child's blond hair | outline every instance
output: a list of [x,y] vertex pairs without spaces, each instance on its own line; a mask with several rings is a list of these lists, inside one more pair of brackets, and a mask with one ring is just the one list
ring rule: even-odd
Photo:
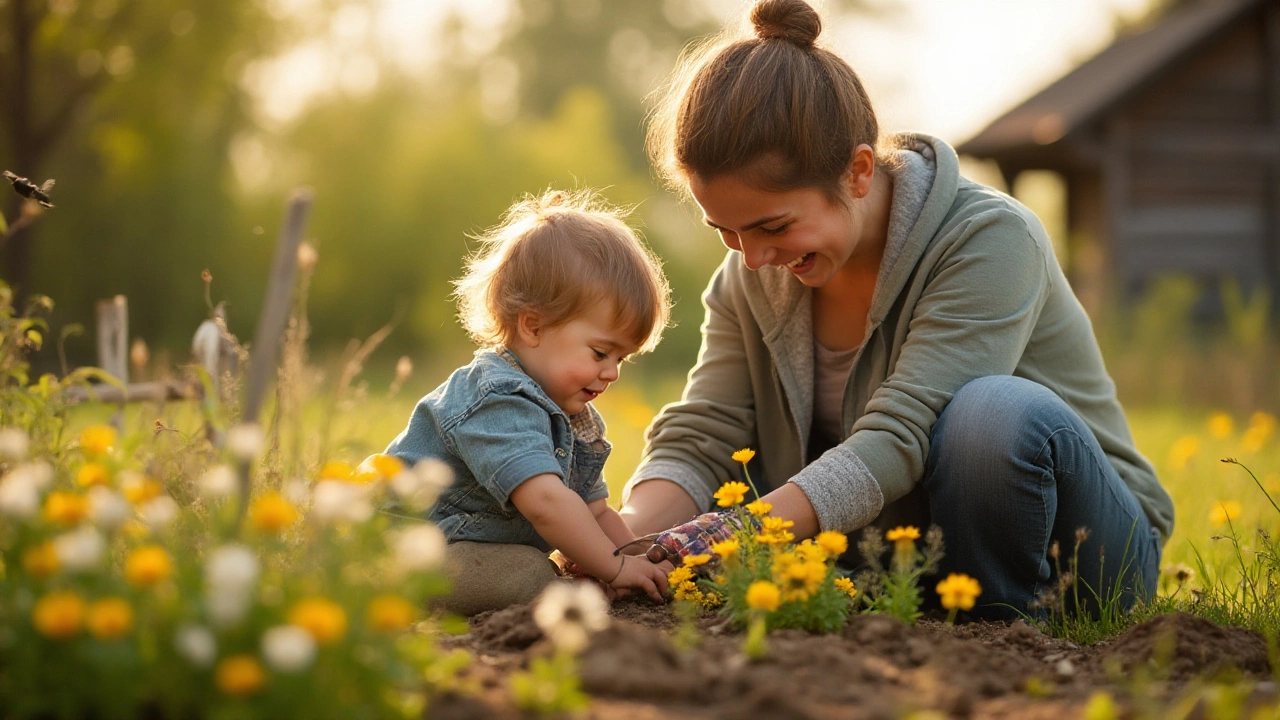
[[461,324],[480,347],[498,347],[510,344],[516,335],[519,312],[536,311],[545,327],[556,327],[569,322],[602,301],[612,301],[615,321],[644,353],[655,347],[668,323],[670,311],[670,289],[658,260],[625,222],[626,212],[603,202],[594,191],[584,190],[573,192],[549,191],[540,196],[527,195],[506,211],[500,223],[476,238],[483,246],[467,260],[464,274],[454,283]]

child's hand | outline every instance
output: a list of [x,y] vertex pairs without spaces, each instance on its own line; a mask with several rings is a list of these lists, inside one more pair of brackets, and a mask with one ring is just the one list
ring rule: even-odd
[[660,567],[642,556],[620,555],[622,564],[617,576],[607,584],[615,590],[630,588],[642,590],[656,601],[662,602],[667,591],[667,581],[666,572]]

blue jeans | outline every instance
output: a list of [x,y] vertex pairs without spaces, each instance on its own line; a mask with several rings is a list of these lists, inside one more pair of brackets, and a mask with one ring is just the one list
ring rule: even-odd
[[[1083,610],[1097,613],[1097,599],[1117,598],[1124,609],[1155,592],[1162,546],[1159,536],[1081,418],[1058,395],[1033,381],[1009,376],[990,376],[971,381],[956,393],[934,426],[922,485],[931,521],[942,529],[946,549],[939,576],[961,571],[978,579],[983,589],[971,616],[985,619],[1010,619],[1044,612],[1035,602],[1058,585],[1058,567],[1065,573],[1076,546],[1077,529],[1086,528],[1089,536],[1078,546],[1078,596]],[[1061,550],[1057,563],[1049,554],[1055,541]],[[1073,609],[1075,593],[1067,591],[1067,609]],[[931,584],[925,588],[925,597],[936,597]]]

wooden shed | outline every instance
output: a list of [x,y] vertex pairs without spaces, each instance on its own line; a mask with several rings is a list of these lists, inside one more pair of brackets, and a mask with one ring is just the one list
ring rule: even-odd
[[1090,60],[1001,117],[958,148],[961,154],[994,160],[1009,183],[1025,170],[1050,170],[1062,175],[1067,190],[1068,268],[1083,300],[1096,302],[1104,286],[1132,297],[1154,275],[1177,272],[1201,278],[1212,288],[1223,277],[1236,277],[1245,288],[1267,286],[1273,299],[1280,298],[1280,0],[1203,0],[1179,6],[1140,32],[1125,35]]

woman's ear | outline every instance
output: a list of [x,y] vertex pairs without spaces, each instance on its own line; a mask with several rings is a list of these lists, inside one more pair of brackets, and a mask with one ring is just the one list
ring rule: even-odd
[[866,196],[871,190],[876,167],[874,148],[865,143],[857,146],[854,151],[848,167],[847,178],[849,192],[853,198],[860,199]]
[[528,347],[536,347],[540,344],[541,338],[542,322],[540,316],[532,310],[520,310],[517,316],[517,334],[522,344]]

